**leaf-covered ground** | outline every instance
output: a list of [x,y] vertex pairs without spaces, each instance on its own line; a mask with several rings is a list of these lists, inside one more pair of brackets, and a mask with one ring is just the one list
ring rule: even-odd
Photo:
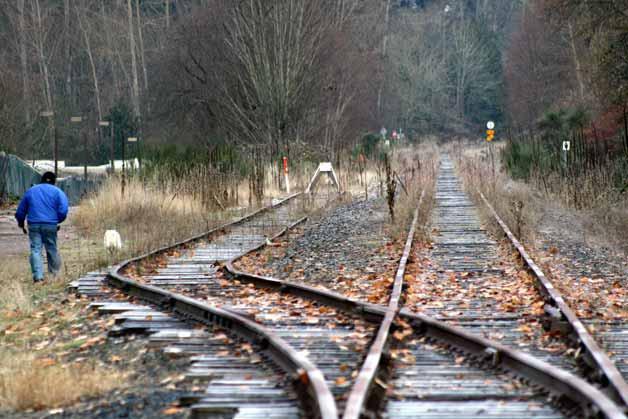
[[[165,411],[182,416],[181,410],[173,406],[179,396],[189,389],[181,383],[181,372],[183,367],[180,361],[165,358],[160,351],[147,349],[146,340],[132,336],[121,338],[107,338],[107,332],[113,324],[113,317],[101,316],[88,307],[89,300],[76,298],[72,295],[57,294],[51,296],[27,316],[17,311],[3,311],[0,333],[3,355],[2,365],[4,378],[12,378],[11,382],[3,382],[4,387],[0,386],[1,396],[22,397],[3,404],[2,417],[15,418],[33,417],[100,418],[129,417],[148,418],[162,415]],[[26,386],[18,381],[20,377],[31,377],[42,382],[29,383],[28,394],[16,386]],[[10,359],[23,359],[26,355],[26,363],[17,367],[11,363]],[[97,388],[97,381],[108,382],[108,387]],[[54,398],[45,397],[44,391],[53,392]],[[86,392],[85,387],[96,387],[93,393]]]
[[270,246],[260,252],[241,259],[237,266],[243,270],[331,290],[350,297],[377,304],[386,304],[404,244],[403,240],[396,240],[391,237],[389,219],[385,203],[380,199],[371,199],[367,201],[359,201],[339,207],[322,219],[309,222],[302,229],[278,240],[275,246]]
[[553,206],[545,209],[539,225],[533,250],[535,257],[554,284],[558,288],[577,315],[583,319],[596,318],[607,320],[612,319],[620,319],[628,322],[628,257],[620,251],[607,247],[594,237],[587,237],[582,218],[570,211]]

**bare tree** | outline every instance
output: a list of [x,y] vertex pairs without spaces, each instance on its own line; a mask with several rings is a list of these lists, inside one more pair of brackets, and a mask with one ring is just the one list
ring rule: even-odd
[[86,51],[89,59],[94,89],[94,96],[97,108],[97,115],[99,121],[103,119],[103,113],[101,103],[99,81],[96,64],[90,40],[90,34],[91,32],[87,22],[83,15],[83,13],[77,5],[76,12],[77,20],[82,33]]
[[481,80],[485,83],[490,83],[490,80],[486,80],[486,72],[489,56],[487,55],[483,45],[469,25],[463,23],[454,27],[452,35],[452,42],[451,59],[453,63],[455,98],[455,109],[459,118],[465,117],[465,103],[466,93],[470,85]]
[[135,117],[139,119],[141,118],[139,85],[137,65],[137,52],[135,38],[135,32],[133,20],[133,15],[132,0],[127,0],[128,20],[129,48],[131,59],[131,65],[133,81],[131,91],[132,100]]
[[18,15],[19,23],[18,28],[20,60],[22,79],[22,91],[23,97],[26,123],[29,124],[31,120],[29,84],[29,74],[27,64],[26,38],[24,0],[18,0],[17,4],[18,10]]

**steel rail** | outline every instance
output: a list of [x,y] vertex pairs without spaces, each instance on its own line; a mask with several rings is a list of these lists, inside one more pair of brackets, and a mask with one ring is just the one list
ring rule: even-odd
[[[618,405],[603,392],[583,379],[523,352],[507,347],[489,339],[472,334],[460,327],[453,326],[431,317],[401,309],[397,316],[411,324],[417,333],[460,350],[483,362],[492,368],[505,370],[541,386],[562,402],[580,407],[587,417],[604,417],[610,419],[626,419],[626,416]],[[224,270],[235,279],[262,287],[313,300],[342,310],[348,313],[361,315],[371,321],[382,322],[388,313],[388,307],[372,304],[350,298],[335,292],[271,277],[258,275],[235,269],[233,263],[245,255],[241,255],[224,264]],[[255,251],[266,246],[264,243],[251,251]],[[384,352],[381,358],[388,358]],[[360,413],[364,415],[364,407]]]
[[558,398],[560,402],[570,402],[581,407],[585,413],[585,417],[598,417],[602,415],[607,418],[618,419],[626,418],[621,408],[603,392],[583,379],[523,352],[505,346],[485,338],[472,334],[461,328],[449,325],[428,316],[402,309],[399,314],[401,318],[405,319],[421,334],[438,341],[445,342],[465,352],[492,367],[507,370],[519,376],[524,377],[540,385]]
[[[413,313],[403,308],[398,313],[399,317],[411,323],[417,333],[473,355],[479,354],[481,359],[489,362],[492,368],[502,368],[542,386],[560,399],[569,401],[574,405],[579,405],[588,417],[599,417],[598,413],[609,419],[626,419],[620,408],[605,394],[585,380],[520,351],[506,347],[498,343],[482,337],[474,335],[459,327],[453,326],[428,316]],[[240,281],[306,298],[341,309],[349,313],[360,314],[371,320],[381,322],[386,315],[387,308],[346,297],[333,291],[323,290],[309,286],[237,270],[227,263],[225,270]]]
[[569,325],[569,332],[574,333],[581,348],[585,355],[585,362],[597,372],[601,374],[600,381],[616,402],[621,403],[628,409],[628,385],[615,365],[597,343],[580,320],[568,305],[560,293],[553,285],[540,268],[529,255],[525,249],[498,214],[482,192],[478,190],[480,196],[492,214],[511,243],[516,249],[527,267],[533,274],[536,280],[537,286],[545,300],[554,308],[548,314],[558,310],[561,317],[565,319]]
[[320,370],[276,334],[259,324],[231,311],[207,305],[188,297],[153,286],[140,283],[124,276],[120,273],[128,266],[166,251],[202,239],[251,219],[257,215],[278,207],[302,194],[296,193],[275,204],[258,210],[235,221],[182,241],[125,261],[113,267],[107,274],[108,284],[121,290],[125,293],[156,305],[181,317],[208,325],[212,324],[222,326],[259,345],[266,350],[275,363],[292,376],[296,389],[301,396],[307,410],[311,416],[323,419],[337,419],[337,412],[334,399]]
[[[394,320],[398,313],[405,271],[412,247],[420,210],[424,196],[426,190],[422,190],[407,237],[403,252],[396,273],[392,291],[386,312],[377,334],[371,346],[361,369],[357,377],[347,401],[342,419],[358,419],[367,405],[374,385],[378,384],[376,378],[382,367],[382,356],[387,349],[390,333]],[[386,388],[379,388],[380,392]]]
[[[235,221],[180,242],[126,261],[115,267],[108,273],[108,282],[130,294],[172,310],[181,316],[208,324],[212,323],[230,327],[235,331],[258,341],[262,346],[270,349],[273,360],[293,372],[297,387],[321,418],[337,418],[336,405],[320,371],[273,334],[258,324],[230,311],[205,305],[195,300],[148,285],[138,283],[120,274],[120,270],[134,263],[176,247],[202,239],[246,221],[258,214],[276,207],[302,194],[297,193],[274,205],[263,208]],[[479,354],[482,359],[489,361],[492,367],[505,369],[539,384],[561,399],[582,407],[588,416],[602,415],[607,418],[616,419],[626,418],[621,409],[602,392],[582,379],[523,353],[503,346],[484,338],[472,335],[464,330],[429,317],[400,310],[399,317],[409,320],[418,333],[469,353]],[[225,271],[243,281],[310,299],[381,322],[388,312],[385,307],[355,300],[331,291],[323,290],[309,286],[252,274],[234,269],[232,263],[239,258],[234,258],[224,266]],[[267,332],[260,336],[258,332]]]

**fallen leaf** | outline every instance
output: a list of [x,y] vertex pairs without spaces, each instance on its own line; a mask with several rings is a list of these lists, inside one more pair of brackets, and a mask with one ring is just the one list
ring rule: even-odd
[[339,386],[345,385],[347,383],[347,379],[345,377],[341,376],[335,380],[335,384]]
[[172,407],[167,408],[162,411],[162,414],[167,415],[173,415],[179,413],[183,411],[183,409],[179,407],[172,406]]
[[44,358],[36,360],[36,365],[40,367],[48,367],[56,364],[57,363],[56,360],[55,360],[51,358]]

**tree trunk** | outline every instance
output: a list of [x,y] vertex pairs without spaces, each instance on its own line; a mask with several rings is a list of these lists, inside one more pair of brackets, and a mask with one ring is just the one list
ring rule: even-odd
[[139,119],[141,114],[140,112],[139,91],[139,84],[137,66],[136,48],[133,24],[133,10],[131,0],[127,0],[128,22],[129,28],[128,28],[132,66],[132,87],[131,91],[133,106],[135,117]]
[[44,43],[43,45],[44,31],[41,16],[41,12],[39,0],[35,0],[35,10],[37,21],[37,47],[40,67],[43,75],[43,84],[45,100],[46,100],[47,110],[53,111],[52,95],[51,90],[48,66],[44,52]]
[[139,46],[140,58],[143,72],[144,84],[144,91],[148,91],[148,81],[146,65],[145,60],[145,52],[143,38],[142,24],[141,21],[139,1],[136,1],[136,20],[138,35]]
[[628,155],[628,114],[627,107],[628,103],[625,102],[623,107],[624,137],[624,141],[625,151]]
[[170,25],[170,0],[165,0],[165,8],[166,24],[166,28],[169,29]]
[[36,47],[38,55],[40,71],[43,76],[43,91],[46,103],[46,111],[53,112],[53,115],[49,116],[49,131],[53,138],[52,151],[55,161],[55,174],[57,174],[58,144],[56,138],[56,131],[54,109],[49,74],[48,66],[44,52],[44,44],[43,40],[44,36],[44,31],[41,16],[41,12],[39,0],[34,0],[33,15],[33,22],[37,21]]
[[579,95],[581,103],[584,103],[585,99],[585,89],[582,72],[581,63],[578,55],[571,21],[568,21],[568,25],[570,44],[573,56],[575,67],[577,80],[579,88]]
[[105,37],[107,45],[109,56],[109,61],[112,80],[113,89],[115,98],[121,95],[121,91],[118,78],[115,64],[116,60],[116,55],[114,49],[112,38],[112,31],[111,26],[107,18],[105,6],[105,1],[107,0],[102,0],[101,5],[101,10],[103,25],[105,32]]
[[[390,10],[391,0],[386,0],[386,6],[384,22],[384,30],[382,46],[382,59],[384,62],[386,55],[387,44],[388,36],[388,28],[389,24]],[[382,99],[382,93],[384,85],[383,79],[379,87],[378,91],[377,106],[377,111],[379,116],[381,117]],[[381,64],[384,65],[384,63]]]
[[77,8],[77,18],[80,29],[83,34],[85,45],[89,60],[92,73],[94,88],[94,92],[97,108],[98,116],[98,120],[101,121],[103,120],[102,108],[101,106],[99,84],[96,67],[94,59],[88,32],[85,26],[81,12]]
[[72,92],[72,69],[70,29],[70,0],[64,0],[64,58],[66,67],[66,71],[65,90],[66,98],[72,103],[74,102]]
[[30,126],[31,118],[31,107],[29,91],[29,86],[26,49],[25,28],[25,23],[24,0],[18,0],[17,4],[19,15],[19,38],[20,60],[22,76],[22,90],[24,105],[24,111],[26,124]]

